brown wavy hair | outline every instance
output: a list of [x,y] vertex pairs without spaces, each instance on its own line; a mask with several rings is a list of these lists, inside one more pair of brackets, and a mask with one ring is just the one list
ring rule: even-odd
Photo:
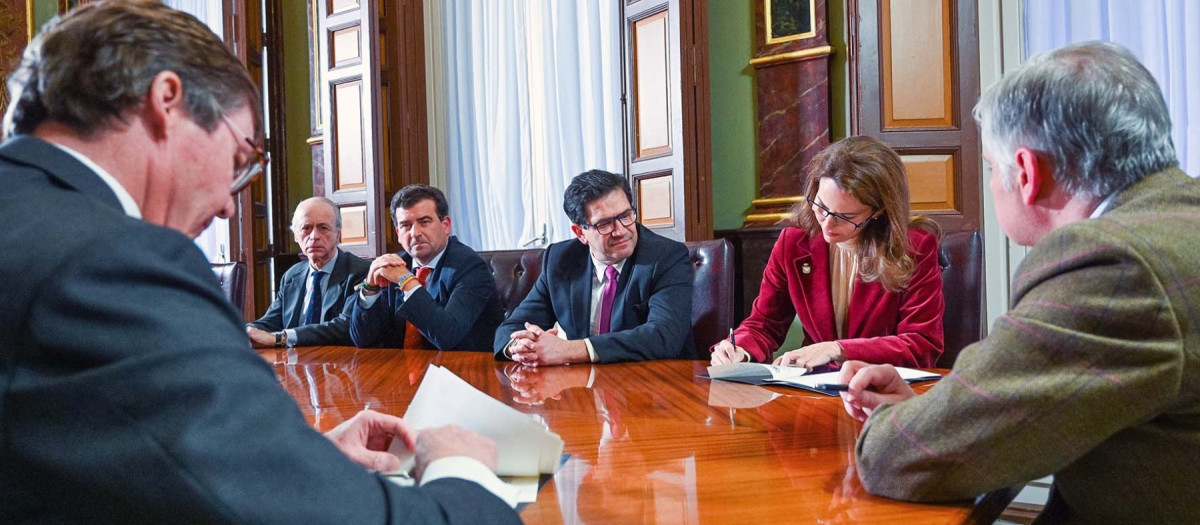
[[879,282],[887,291],[898,292],[904,288],[915,269],[908,237],[908,228],[913,227],[923,229],[941,237],[941,230],[935,222],[923,215],[910,216],[907,177],[903,163],[896,152],[879,140],[863,136],[845,138],[827,147],[809,162],[806,172],[805,190],[806,200],[792,207],[792,221],[810,235],[821,235],[821,229],[811,204],[815,198],[821,178],[829,178],[841,189],[872,209],[875,215],[863,226],[857,238],[859,274],[864,282]]

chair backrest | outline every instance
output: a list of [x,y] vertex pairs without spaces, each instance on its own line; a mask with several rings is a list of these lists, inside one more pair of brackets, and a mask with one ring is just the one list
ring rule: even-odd
[[983,250],[981,234],[976,230],[947,233],[942,239],[939,254],[945,304],[945,314],[943,318],[945,350],[937,363],[939,367],[950,368],[963,348],[979,340],[982,336],[983,324],[982,264]]
[[505,313],[506,319],[517,308],[529,292],[540,275],[544,248],[535,249],[490,251],[478,252],[480,256],[490,266]]
[[690,261],[694,271],[693,285],[692,326],[693,336],[698,354],[697,358],[707,359],[709,346],[726,336],[735,323],[734,314],[735,291],[734,286],[734,263],[732,246],[726,238],[717,240],[684,242],[689,249]]
[[222,289],[230,301],[239,312],[243,311],[245,302],[247,269],[245,262],[230,262],[226,263],[212,263],[212,268]]

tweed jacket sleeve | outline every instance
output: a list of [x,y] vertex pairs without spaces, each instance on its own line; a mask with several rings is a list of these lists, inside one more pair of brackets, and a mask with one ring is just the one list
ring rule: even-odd
[[[1132,509],[1146,509],[1145,499],[1156,483],[1173,484],[1180,459],[1163,451],[1182,446],[1192,465],[1200,458],[1194,387],[1183,382],[1188,354],[1182,334],[1194,332],[1199,313],[1179,310],[1185,304],[1200,306],[1194,268],[1190,282],[1177,280],[1180,267],[1155,252],[1155,246],[1171,242],[1160,228],[1156,239],[1114,220],[1084,220],[1051,233],[1025,258],[1014,279],[1014,306],[997,320],[989,338],[962,351],[954,370],[927,393],[902,403],[880,407],[868,421],[859,438],[857,457],[860,477],[870,493],[909,500],[936,501],[968,498],[996,489],[1055,473],[1057,490],[1084,505],[1075,507],[1107,522],[1125,522]],[[1184,508],[1195,508],[1194,502],[1177,501]],[[1147,482],[1121,483],[1131,476]],[[1187,419],[1170,420],[1187,412]],[[1146,480],[1145,471],[1159,478]]]

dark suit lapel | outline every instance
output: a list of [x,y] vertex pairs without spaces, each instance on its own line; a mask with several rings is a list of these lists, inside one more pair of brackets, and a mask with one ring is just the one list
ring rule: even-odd
[[835,321],[832,315],[814,315],[814,306],[825,312],[833,312],[832,299],[830,289],[829,246],[819,233],[815,235],[808,235],[806,245],[802,246],[802,253],[792,261],[795,273],[800,283],[801,302],[804,306],[809,323],[804,323],[806,330],[810,330],[810,340],[835,340]]
[[122,206],[110,187],[94,172],[70,155],[53,145],[32,136],[22,135],[5,142],[0,148],[0,156],[12,162],[41,170],[61,184],[92,197],[101,203],[124,213]]
[[584,248],[582,252],[582,256],[571,262],[569,268],[577,274],[571,279],[569,301],[570,316],[566,320],[563,327],[566,331],[569,339],[580,339],[588,337],[590,328],[592,283],[594,278],[594,270],[587,246],[581,244]]
[[303,310],[303,302],[306,291],[306,282],[308,265],[308,261],[304,261],[292,268],[289,282],[283,284],[291,289],[291,294],[285,294],[286,305],[285,303],[285,312],[288,316],[284,327],[297,327],[301,325],[301,318]]
[[457,265],[457,253],[461,245],[454,236],[451,236],[441,258],[433,272],[429,277],[425,285],[429,293],[439,305],[446,305],[439,299],[444,293],[448,297],[448,286],[453,280]]
[[344,302],[342,291],[342,286],[348,275],[349,261],[349,255],[339,251],[335,264],[326,283],[322,298],[322,319],[328,318],[331,314],[335,316],[341,312]]

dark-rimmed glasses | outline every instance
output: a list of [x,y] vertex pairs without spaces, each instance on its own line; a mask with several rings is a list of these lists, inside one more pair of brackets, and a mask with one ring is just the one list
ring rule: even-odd
[[631,208],[615,217],[599,221],[593,224],[589,224],[585,223],[581,225],[584,229],[593,228],[601,235],[607,235],[613,232],[615,228],[615,225],[618,221],[622,226],[631,227],[637,219],[636,210]]
[[[832,217],[836,220],[844,222],[853,226],[855,230],[859,229],[873,219],[873,216],[869,216],[864,220],[857,223],[846,216],[838,213],[833,212],[824,205],[816,200],[814,199],[810,201],[815,209],[814,212],[818,210],[827,218]],[[873,214],[875,210],[873,208],[870,213]]]
[[234,178],[231,188],[231,194],[237,194],[249,184],[260,174],[265,170],[269,162],[269,155],[248,136],[244,133],[229,119],[224,115],[220,115],[222,120],[228,125],[235,135],[243,140],[253,149],[254,155],[251,161],[235,169]]

